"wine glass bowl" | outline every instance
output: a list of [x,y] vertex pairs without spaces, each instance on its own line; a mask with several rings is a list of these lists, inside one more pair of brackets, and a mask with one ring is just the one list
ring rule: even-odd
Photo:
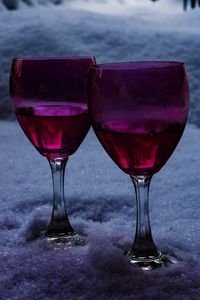
[[151,232],[148,210],[148,199],[149,187],[152,176],[162,168],[170,157],[175,149],[183,133],[187,119],[189,107],[189,93],[187,77],[183,63],[177,62],[153,62],[135,62],[103,64],[92,67],[90,71],[89,104],[89,111],[91,118],[93,128],[100,142],[108,154],[112,159],[123,171],[129,175],[133,181],[136,193],[137,209],[137,222],[135,239],[133,245],[128,253],[131,263],[138,265],[145,269],[151,269],[163,265],[171,260],[159,251],[154,244]]
[[95,57],[50,57],[48,58],[19,58],[13,59],[10,78],[10,91],[14,110],[18,121],[25,134],[40,154],[47,158],[51,167],[53,179],[53,188],[54,192],[52,217],[46,234],[47,240],[67,246],[75,246],[84,244],[84,239],[74,231],[67,216],[64,198],[64,173],[66,164],[68,157],[75,153],[88,132],[91,124],[89,119],[87,105],[87,94],[88,76],[89,68],[95,64]]
[[28,107],[18,108],[16,111],[17,118],[22,128],[29,139],[35,147],[40,153],[40,154],[49,159],[60,158],[66,158],[73,154],[78,148],[85,137],[90,127],[90,123],[87,111],[87,105],[80,103],[66,103],[64,104],[59,102],[58,104],[53,103],[43,104],[32,107]]

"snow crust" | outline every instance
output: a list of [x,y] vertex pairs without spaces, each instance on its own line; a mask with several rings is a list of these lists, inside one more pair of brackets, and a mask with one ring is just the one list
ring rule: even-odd
[[24,300],[31,299],[124,299],[157,299],[199,300],[200,294],[199,284],[200,268],[199,256],[200,252],[199,229],[200,210],[199,201],[200,195],[199,182],[200,172],[198,155],[200,144],[200,130],[188,124],[183,137],[175,152],[164,168],[153,178],[150,195],[150,211],[153,235],[157,246],[168,251],[178,257],[179,262],[167,268],[146,273],[130,265],[124,253],[132,244],[135,228],[136,208],[133,187],[129,178],[109,158],[91,131],[77,152],[68,162],[65,180],[65,189],[66,201],[71,222],[78,232],[86,236],[88,242],[86,246],[74,249],[58,250],[49,248],[46,243],[38,238],[49,222],[51,214],[52,188],[50,169],[47,160],[40,156],[23,134],[17,123],[0,121],[0,133],[1,147],[0,152],[1,170],[0,174],[1,190],[0,202],[1,206],[0,219],[0,299]]

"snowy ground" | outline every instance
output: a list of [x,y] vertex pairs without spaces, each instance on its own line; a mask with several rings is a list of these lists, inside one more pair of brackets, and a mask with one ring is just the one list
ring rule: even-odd
[[0,300],[25,300],[29,299],[46,300],[56,299],[85,300],[95,299],[152,300],[166,299],[199,300],[200,296],[199,280],[200,272],[200,265],[199,258],[200,252],[199,225],[200,213],[199,200],[200,196],[199,181],[200,173],[198,152],[200,147],[200,130],[189,125],[176,151],[168,163],[154,178],[152,182],[150,197],[150,205],[153,234],[157,245],[175,254],[180,259],[179,263],[168,268],[147,273],[130,266],[122,251],[130,246],[134,236],[136,206],[132,184],[130,180],[108,157],[98,143],[91,131],[77,152],[69,161],[65,179],[65,194],[71,221],[76,229],[87,236],[88,244],[84,247],[66,250],[55,250],[47,248],[45,243],[36,239],[45,228],[51,216],[51,180],[50,169],[46,160],[40,156],[28,141],[16,123],[1,121],[0,126],[1,130],[0,135],[1,144],[0,155],[1,167],[0,180],[1,184],[0,241]]
[[[66,299],[73,300],[135,300],[200,300],[200,264],[199,260],[200,250],[199,230],[200,208],[199,204],[200,192],[199,183],[200,171],[199,164],[200,130],[189,124],[176,151],[168,163],[153,179],[151,189],[151,216],[153,233],[157,245],[175,254],[181,260],[178,264],[162,270],[145,273],[130,266],[122,252],[129,247],[133,239],[136,209],[133,188],[130,179],[118,169],[105,153],[91,132],[75,155],[70,158],[67,168],[65,187],[66,198],[71,221],[77,230],[87,236],[88,244],[82,248],[58,251],[47,248],[44,242],[36,239],[45,228],[50,218],[51,196],[52,188],[50,169],[46,160],[39,155],[23,134],[16,122],[0,121],[0,161],[1,165],[0,180],[1,197],[0,228],[0,300],[25,300],[29,299],[46,300]],[[200,111],[200,59],[199,54],[200,44],[199,11],[183,14],[174,5],[172,10],[166,8],[165,14],[158,6],[161,0],[148,6],[144,10],[136,6],[125,11],[108,9],[101,14],[98,8],[88,9],[86,4],[83,8],[81,1],[71,2],[56,7],[50,4],[46,7],[35,5],[32,9],[21,5],[19,10],[10,12],[0,8],[0,117],[10,117],[10,100],[8,94],[8,79],[11,59],[16,56],[95,55],[99,62],[110,61],[165,59],[185,61],[189,76],[191,92],[191,109],[190,122],[200,125],[199,117]]]

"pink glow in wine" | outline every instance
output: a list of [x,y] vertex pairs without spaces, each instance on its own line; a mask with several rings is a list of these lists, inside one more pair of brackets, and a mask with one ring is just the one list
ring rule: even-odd
[[145,132],[145,130],[138,132],[138,130],[133,128],[129,128],[128,124],[120,124],[124,131],[119,131],[119,125],[113,123],[117,126],[109,126],[110,128],[99,129],[95,130],[98,137],[107,152],[117,165],[125,172],[129,174],[140,175],[149,175],[158,172],[170,157],[182,135],[184,128],[181,124],[174,124],[163,126],[165,125],[161,123],[156,124],[163,130]]
[[90,125],[87,110],[87,105],[83,103],[56,103],[55,105],[50,103],[40,105],[39,103],[33,107],[18,108],[16,111],[17,118],[23,130],[31,142],[42,155],[48,158],[67,157],[75,152],[85,137],[89,129]]

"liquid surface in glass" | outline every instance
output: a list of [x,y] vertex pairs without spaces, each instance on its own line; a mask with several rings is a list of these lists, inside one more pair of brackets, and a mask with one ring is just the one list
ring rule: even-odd
[[166,124],[161,121],[157,121],[156,123],[150,124],[145,128],[141,128],[133,124],[123,122],[120,123],[116,122],[109,122],[100,127],[95,126],[95,131],[98,138],[109,155],[118,166],[125,172],[132,175],[150,175],[158,172],[170,157],[178,143],[182,135],[185,126],[177,123],[171,124]]
[[23,130],[31,142],[42,155],[49,158],[67,157],[75,152],[85,137],[90,127],[89,117],[88,116],[87,105],[83,103],[47,102],[38,103],[31,106],[19,108],[16,109],[16,116]]

